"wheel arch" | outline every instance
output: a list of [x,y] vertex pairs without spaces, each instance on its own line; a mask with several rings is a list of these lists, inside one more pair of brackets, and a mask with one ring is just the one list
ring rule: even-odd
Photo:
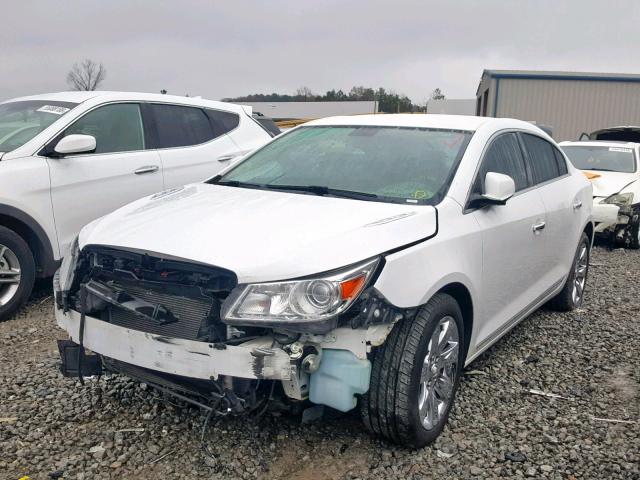
[[586,233],[589,238],[591,247],[593,245],[595,230],[594,225],[592,221],[588,221],[583,229],[583,232]]
[[0,205],[0,225],[10,229],[23,238],[28,245],[33,254],[38,277],[47,277],[52,275],[57,267],[58,262],[55,260],[52,247],[47,235],[40,225],[29,215],[13,207],[4,205]]
[[463,283],[457,282],[452,282],[442,287],[437,293],[442,293],[447,294],[454,298],[460,307],[463,316],[464,334],[464,358],[466,359],[472,337],[474,317],[474,310],[473,299],[470,291]]

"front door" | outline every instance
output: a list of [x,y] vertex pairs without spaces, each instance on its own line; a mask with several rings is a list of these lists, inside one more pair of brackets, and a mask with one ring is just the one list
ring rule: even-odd
[[63,158],[47,158],[50,172],[52,204],[61,255],[65,255],[75,236],[84,225],[134,200],[164,189],[160,158],[156,150],[145,150],[145,138],[140,107],[137,103],[117,103],[98,107],[78,119],[53,141],[70,134],[86,134],[96,137],[96,151],[89,154],[68,155]]
[[506,174],[513,178],[516,186],[516,194],[503,205],[497,205],[481,208],[472,212],[482,231],[482,255],[483,267],[480,310],[481,314],[477,338],[479,350],[508,328],[519,313],[528,308],[544,290],[544,264],[540,263],[545,254],[544,231],[546,217],[544,205],[537,190],[531,186],[530,176],[525,163],[521,148],[515,133],[505,133],[493,139],[484,156],[473,188],[478,193],[482,192],[484,177],[488,171]]

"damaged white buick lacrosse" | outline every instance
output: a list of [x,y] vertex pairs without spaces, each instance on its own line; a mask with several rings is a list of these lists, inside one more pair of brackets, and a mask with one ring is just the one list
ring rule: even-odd
[[463,368],[546,301],[559,310],[570,310],[583,303],[593,229],[590,218],[592,187],[583,174],[572,166],[550,137],[530,123],[508,119],[434,115],[374,115],[316,120],[281,135],[209,181],[159,193],[126,206],[84,227],[54,281],[57,322],[71,337],[59,342],[63,374],[81,377],[105,371],[120,372],[211,409],[215,415],[260,412],[278,395],[294,408],[309,402],[345,412],[360,406],[364,423],[372,432],[400,444],[418,447],[432,442],[444,428]]

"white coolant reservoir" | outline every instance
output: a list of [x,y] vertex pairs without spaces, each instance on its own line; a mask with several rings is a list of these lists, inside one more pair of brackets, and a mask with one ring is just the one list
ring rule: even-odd
[[357,403],[356,394],[363,394],[368,392],[371,372],[371,361],[357,358],[352,352],[345,350],[323,349],[320,366],[316,372],[310,375],[310,387],[309,398],[311,402],[328,406],[343,412],[346,412],[356,407]]

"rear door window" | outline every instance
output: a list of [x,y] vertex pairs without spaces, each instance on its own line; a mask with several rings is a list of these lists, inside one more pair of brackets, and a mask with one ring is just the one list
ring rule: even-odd
[[474,193],[481,194],[484,192],[484,180],[487,173],[492,172],[504,174],[509,176],[514,180],[516,191],[523,190],[529,186],[525,162],[523,156],[517,137],[514,133],[507,133],[499,136],[492,141],[485,154],[474,186]]
[[156,145],[157,148],[168,148],[192,146],[207,142],[215,137],[214,130],[207,114],[201,108],[177,105],[161,104],[151,104],[149,107],[153,115],[155,122],[157,134]]
[[559,163],[555,153],[555,148],[549,142],[542,138],[531,134],[521,133],[522,137],[528,157],[533,177],[534,184],[539,184],[556,178],[566,173],[566,163],[562,172],[561,172]]

